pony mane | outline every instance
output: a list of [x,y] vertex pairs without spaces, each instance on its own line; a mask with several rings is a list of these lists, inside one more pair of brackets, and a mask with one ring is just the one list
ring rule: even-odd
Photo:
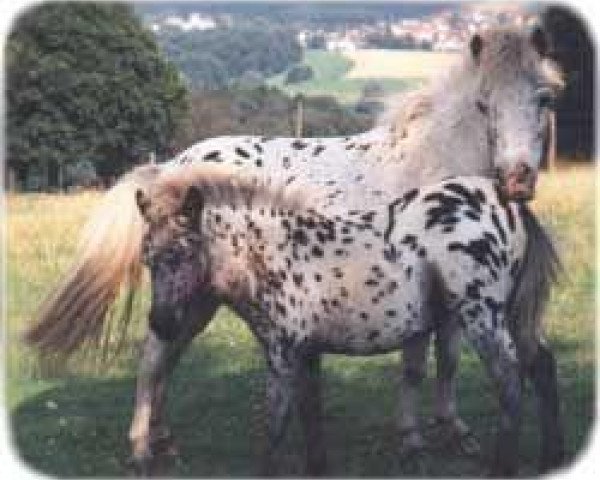
[[528,33],[525,29],[513,27],[495,27],[479,33],[483,43],[483,48],[479,61],[475,62],[467,45],[448,71],[436,78],[432,78],[423,86],[416,90],[391,96],[386,103],[387,105],[378,123],[391,125],[391,134],[404,139],[408,128],[419,122],[426,120],[434,113],[445,110],[436,107],[447,101],[449,97],[456,97],[468,95],[479,89],[492,89],[510,83],[515,76],[525,73],[538,79],[539,83],[556,91],[561,91],[565,84],[562,71],[555,62],[547,58],[540,58],[530,41]]
[[203,194],[205,205],[218,206],[244,207],[249,208],[260,206],[283,208],[295,210],[305,208],[306,206],[300,191],[285,185],[273,186],[270,177],[262,177],[246,174],[226,166],[203,162],[197,164],[191,163],[165,172],[148,188],[148,192],[153,202],[158,202],[161,206],[161,210],[170,213],[177,211],[183,202],[188,189],[193,186],[198,188]]

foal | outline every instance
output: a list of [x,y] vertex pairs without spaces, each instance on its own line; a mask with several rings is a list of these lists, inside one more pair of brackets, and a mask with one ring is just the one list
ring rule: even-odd
[[[272,473],[294,398],[299,402],[307,438],[307,466],[310,473],[320,473],[326,464],[320,426],[321,406],[318,378],[314,375],[321,353],[370,355],[402,348],[409,352],[415,383],[421,380],[428,334],[434,330],[452,338],[462,329],[498,387],[501,415],[493,471],[507,475],[516,473],[521,394],[518,354],[539,349],[538,325],[520,316],[514,300],[528,284],[530,257],[528,238],[539,227],[523,204],[503,203],[495,185],[487,179],[462,177],[408,192],[382,212],[356,210],[330,218],[304,206],[295,197],[228,175],[208,175],[199,167],[195,172],[172,173],[150,187],[149,191],[137,190],[136,201],[147,224],[143,242],[143,257],[152,277],[152,302],[149,333],[139,379],[136,412],[131,431],[135,458],[145,466],[151,457],[151,430],[154,388],[165,379],[165,366],[210,319],[217,305],[226,303],[239,313],[263,346],[268,365],[267,400],[269,423],[265,473]],[[557,407],[545,411],[545,455],[558,456],[562,449]],[[434,305],[443,308],[447,317],[434,323]],[[376,216],[385,216],[385,230],[376,229]],[[555,383],[555,373],[545,373]]]
[[[461,329],[482,359],[499,389],[501,418],[493,471],[507,475],[516,471],[521,389],[519,367],[531,378],[539,403],[542,447],[541,465],[544,470],[561,463],[563,450],[554,358],[541,339],[541,308],[547,297],[556,264],[556,255],[543,230],[524,204],[504,203],[491,180],[464,176],[410,191],[380,210],[357,209],[329,216],[307,207],[298,195],[235,176],[227,169],[218,171],[206,164],[165,171],[153,166],[136,168],[109,191],[88,227],[74,264],[40,308],[36,322],[26,334],[27,341],[45,351],[73,352],[87,339],[99,337],[109,309],[124,282],[132,289],[140,285],[141,258],[149,268],[152,281],[152,301],[148,333],[140,365],[134,418],[130,432],[134,458],[142,471],[148,471],[156,445],[167,431],[162,417],[166,379],[192,338],[208,324],[220,304],[229,304],[242,316],[264,347],[268,365],[267,400],[270,421],[265,473],[272,470],[294,396],[298,401],[307,438],[307,465],[309,474],[321,473],[326,465],[320,420],[322,408],[318,374],[321,353],[368,355],[402,348],[411,355],[403,378],[415,384],[422,380],[426,339],[432,330],[452,340]],[[443,365],[454,365],[452,348],[440,357]],[[432,310],[445,312],[432,318]]]

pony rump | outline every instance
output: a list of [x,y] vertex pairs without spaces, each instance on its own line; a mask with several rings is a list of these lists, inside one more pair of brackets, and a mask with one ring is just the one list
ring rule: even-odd
[[526,249],[522,265],[515,286],[508,303],[508,312],[510,320],[510,331],[517,343],[522,361],[529,363],[536,354],[539,343],[543,336],[542,316],[550,295],[551,287],[557,282],[558,276],[562,269],[561,262],[554,245],[548,233],[533,214],[526,204],[520,204],[520,214],[527,237]]
[[[74,263],[60,282],[42,304],[36,315],[35,323],[25,334],[25,341],[45,353],[61,352],[69,354],[75,350],[87,339],[99,340],[108,310],[120,292],[122,284],[126,284],[130,296],[140,284],[142,271],[141,256],[141,242],[144,224],[135,200],[135,191],[139,188],[144,188],[156,178],[160,171],[156,166],[144,166],[136,169],[122,178],[107,194],[88,222],[82,234]],[[131,296],[127,300],[123,321],[128,324],[130,315]]]

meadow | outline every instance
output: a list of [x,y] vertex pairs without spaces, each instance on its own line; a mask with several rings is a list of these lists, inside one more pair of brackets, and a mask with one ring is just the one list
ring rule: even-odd
[[[99,476],[123,476],[129,474],[127,433],[133,404],[136,360],[148,306],[147,291],[137,300],[135,313],[136,324],[130,340],[117,356],[107,344],[108,359],[101,363],[89,348],[70,359],[53,358],[42,360],[20,342],[20,332],[27,326],[40,302],[72,260],[81,226],[102,194],[96,192],[63,195],[13,194],[7,195],[7,311],[6,394],[15,449],[27,465],[46,474],[64,477]],[[256,473],[262,438],[260,422],[265,365],[259,347],[248,330],[228,309],[222,309],[203,335],[197,338],[179,365],[170,384],[168,413],[181,455],[168,461],[164,468],[168,476],[247,476]],[[391,354],[362,358],[327,356],[325,363],[325,425],[331,473],[337,476],[480,476],[491,449],[497,417],[496,398],[486,373],[468,348],[463,348],[458,385],[459,410],[483,445],[483,457],[466,458],[448,450],[430,451],[419,464],[399,459],[394,419],[399,354]],[[590,167],[570,167],[542,175],[534,208],[554,233],[566,268],[554,292],[545,319],[549,341],[557,355],[569,463],[584,450],[595,418],[595,281],[596,277],[595,236],[595,170]],[[538,450],[537,422],[531,389],[527,389],[521,449],[523,475],[534,474]],[[291,473],[300,471],[298,427],[293,425],[285,457]],[[421,398],[425,416],[431,411],[433,364],[430,360],[429,375]]]
[[340,53],[321,50],[307,50],[304,56],[303,63],[311,67],[315,76],[309,80],[292,84],[285,84],[286,73],[269,78],[268,83],[281,89],[290,95],[300,94],[314,96],[320,95],[333,96],[340,102],[346,104],[353,104],[360,99],[364,86],[370,82],[375,81],[382,87],[385,94],[392,94],[407,89],[413,88],[421,83],[423,77],[422,72],[414,71],[415,76],[401,75],[397,72],[381,75],[377,71],[372,75],[368,75],[368,70],[364,69],[356,70],[355,59]]
[[368,78],[427,79],[434,77],[447,70],[456,60],[460,55],[456,53],[431,51],[409,50],[366,49],[344,52],[344,57],[352,63],[351,69],[347,72],[346,77],[350,79]]

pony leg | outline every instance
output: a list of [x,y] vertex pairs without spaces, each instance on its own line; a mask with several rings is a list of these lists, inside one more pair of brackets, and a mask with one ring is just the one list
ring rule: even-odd
[[553,353],[545,343],[539,341],[535,355],[527,364],[526,372],[533,384],[538,403],[539,419],[541,426],[541,442],[540,469],[541,473],[546,473],[561,466],[564,461],[564,436],[560,414],[560,405],[558,391],[557,372],[556,363]]
[[301,366],[298,378],[298,408],[304,430],[306,454],[306,474],[311,477],[325,474],[327,461],[322,429],[323,415],[323,406],[321,372],[321,355],[315,355],[308,358]]
[[475,454],[480,451],[480,447],[467,425],[458,415],[456,401],[456,380],[458,364],[460,354],[461,334],[455,323],[445,323],[436,331],[435,340],[436,372],[435,407],[435,417],[431,423],[436,438],[445,444],[458,445],[461,451],[469,455]]
[[156,453],[161,452],[174,453],[175,449],[170,432],[164,417],[164,406],[166,402],[166,389],[169,376],[177,364],[182,354],[197,335],[203,331],[214,316],[218,305],[216,301],[203,297],[202,302],[197,301],[192,303],[186,314],[185,328],[180,332],[176,339],[168,344],[168,351],[166,357],[165,367],[157,372],[153,389],[153,399],[150,424],[150,439],[152,450]]
[[402,439],[401,444],[401,452],[403,456],[411,454],[423,449],[425,445],[419,426],[417,409],[420,403],[419,394],[421,385],[426,374],[426,361],[430,336],[426,334],[414,338],[407,342],[403,348],[402,365],[402,372],[399,391],[399,401],[398,424]]
[[[521,419],[521,382],[519,366],[513,341],[505,328],[499,326],[495,329],[489,328],[470,319],[465,328],[467,337],[479,355],[485,365],[499,392],[500,418],[496,447],[492,467],[492,474],[503,476],[514,476],[518,469],[518,443]],[[496,319],[497,325],[503,325],[499,315]]]
[[157,446],[160,441],[169,437],[168,430],[164,424],[164,411],[166,383],[168,376],[175,366],[181,354],[196,334],[203,330],[211,319],[218,305],[211,301],[206,301],[201,304],[191,305],[186,315],[189,321],[185,322],[186,326],[173,341],[162,339],[150,328],[144,345],[138,373],[134,414],[129,434],[132,450],[133,463],[140,474],[145,475],[151,473],[152,461],[154,456],[153,447]]
[[165,366],[168,347],[167,342],[161,340],[153,331],[149,331],[144,344],[142,357],[139,368],[138,373],[134,414],[129,433],[132,451],[132,455],[134,466],[140,475],[146,476],[151,473],[152,458],[150,428],[153,406],[154,385],[160,372]]
[[299,365],[299,359],[291,352],[281,353],[279,348],[270,347],[267,360],[268,366],[266,385],[267,435],[267,446],[265,451],[261,473],[265,476],[276,476],[281,466],[282,443],[289,420],[292,404],[294,397]]

